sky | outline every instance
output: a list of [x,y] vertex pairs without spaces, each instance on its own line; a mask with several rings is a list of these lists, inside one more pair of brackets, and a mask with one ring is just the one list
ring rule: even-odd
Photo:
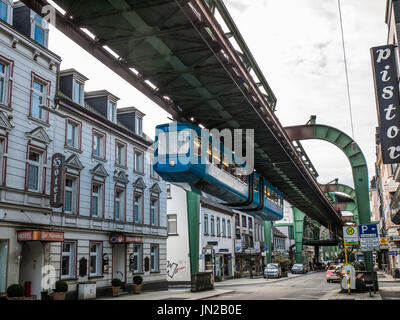
[[[282,125],[287,126],[305,124],[313,114],[317,116],[317,123],[335,127],[352,137],[340,28],[338,0],[225,0],[224,2],[269,84],[278,100],[276,114]],[[343,23],[349,78],[354,131],[354,138],[362,150],[367,161],[370,180],[374,174],[375,152],[375,130],[377,119],[370,53],[370,47],[386,45],[387,27],[384,20],[386,0],[341,0]],[[144,121],[144,132],[153,138],[156,125],[170,121],[166,112],[57,30],[51,27],[49,48],[62,57],[61,69],[74,68],[89,78],[85,86],[86,91],[105,89],[119,97],[118,107],[134,106],[146,114]],[[319,174],[318,183],[326,183],[338,177],[340,183],[353,186],[350,163],[342,152],[330,143],[322,141],[310,140],[301,142]]]

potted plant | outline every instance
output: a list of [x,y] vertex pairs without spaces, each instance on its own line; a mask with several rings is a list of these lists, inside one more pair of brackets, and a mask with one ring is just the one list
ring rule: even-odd
[[11,284],[7,289],[7,299],[10,300],[24,300],[24,288],[22,285],[18,284]]
[[138,275],[135,275],[133,278],[133,291],[135,294],[139,294],[141,292],[143,279],[142,276]]
[[114,297],[119,296],[120,292],[121,284],[122,286],[122,282],[119,278],[115,278],[111,280],[112,288],[112,294]]
[[53,291],[53,300],[65,300],[66,293],[68,290],[68,285],[66,281],[62,280],[58,280],[55,284],[55,288]]

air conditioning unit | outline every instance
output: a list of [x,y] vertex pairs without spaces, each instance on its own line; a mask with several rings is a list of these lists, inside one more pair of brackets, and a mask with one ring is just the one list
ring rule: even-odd
[[85,281],[87,282],[82,282],[78,283],[78,300],[85,300],[96,299],[96,282],[92,281]]

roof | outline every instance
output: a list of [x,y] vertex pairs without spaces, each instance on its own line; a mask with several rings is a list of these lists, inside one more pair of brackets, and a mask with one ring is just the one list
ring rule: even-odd
[[201,196],[200,201],[202,205],[203,206],[207,208],[212,209],[218,211],[222,213],[227,213],[225,214],[233,215],[234,213],[234,211],[230,208],[223,205],[208,198]]
[[278,229],[274,227],[273,228],[273,235],[277,237],[286,238],[288,237],[284,234]]

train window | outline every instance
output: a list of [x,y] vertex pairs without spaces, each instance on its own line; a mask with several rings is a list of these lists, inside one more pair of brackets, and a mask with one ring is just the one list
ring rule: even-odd
[[168,139],[168,153],[171,154],[185,154],[189,152],[189,147],[190,147],[189,143],[190,139],[190,132],[186,130],[181,130],[183,131],[179,131],[177,136],[175,132],[171,132]]
[[234,176],[236,176],[236,168],[237,166],[234,160],[232,158],[232,162],[230,166],[230,174]]
[[267,197],[270,201],[271,199],[271,191],[269,187],[267,189]]
[[266,185],[264,187],[264,197],[266,200],[268,195],[267,192],[268,189]]
[[221,159],[220,155],[220,151],[218,147],[214,146],[213,147],[213,164],[214,164],[220,168]]
[[256,177],[254,179],[254,188],[255,192],[258,192],[259,190],[259,179],[260,178]]
[[201,138],[197,136],[195,136],[194,139],[194,151],[193,149],[194,154],[201,157]]
[[207,149],[208,156],[208,160],[211,164],[212,162],[212,145],[210,142],[208,145],[208,151]]
[[228,157],[225,153],[223,156],[223,169],[227,172],[229,172],[229,162]]

